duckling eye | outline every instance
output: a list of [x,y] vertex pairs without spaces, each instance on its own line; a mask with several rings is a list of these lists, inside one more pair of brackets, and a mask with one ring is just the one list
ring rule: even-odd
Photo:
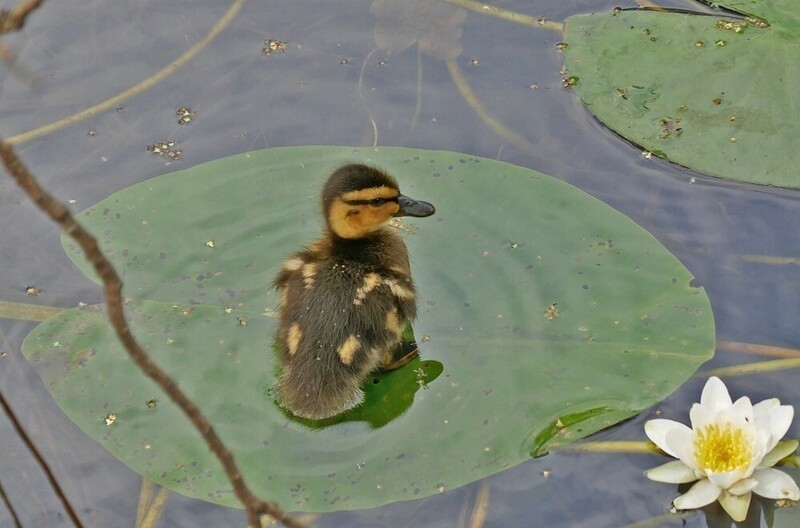
[[380,197],[377,197],[370,200],[369,199],[369,204],[376,207],[380,206],[386,203],[388,199]]

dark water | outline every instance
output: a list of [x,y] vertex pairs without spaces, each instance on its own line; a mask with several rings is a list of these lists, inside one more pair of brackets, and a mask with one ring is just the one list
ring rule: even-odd
[[[561,83],[558,33],[468,12],[460,39],[439,28],[441,40],[463,47],[457,60],[463,75],[486,110],[530,144],[522,149],[491,131],[459,94],[442,58],[398,44],[389,52],[376,48],[371,2],[287,2],[250,0],[227,28],[209,46],[162,82],[76,124],[19,144],[18,151],[49,190],[79,211],[117,190],[166,172],[249,150],[288,145],[393,145],[465,152],[532,168],[570,182],[623,212],[653,234],[687,266],[712,299],[719,340],[798,348],[800,267],[796,260],[775,265],[748,256],[800,258],[800,195],[794,192],[724,182],[640,156],[639,151],[603,128]],[[187,1],[45,4],[20,32],[3,40],[18,54],[18,64],[38,79],[34,88],[7,70],[0,71],[0,136],[11,137],[95,105],[152,75],[205,36],[225,11],[227,3]],[[456,526],[470,511],[482,485],[491,492],[486,526],[620,526],[662,515],[675,495],[674,487],[645,481],[641,471],[665,461],[657,456],[562,452],[529,462],[475,484],[425,499],[370,510],[323,515],[318,526]],[[20,344],[35,323],[0,319],[0,387],[49,462],[87,526],[133,526],[141,479],[85,435],[62,414],[19,353]],[[0,178],[0,300],[65,307],[100,301],[100,291],[64,257],[55,227],[6,179]],[[41,473],[4,418],[0,422],[0,479],[25,526],[69,526],[69,522]],[[242,526],[244,513],[172,495],[160,526]],[[746,394],[756,401],[777,395],[786,403],[800,402],[795,371],[727,378],[733,397]],[[549,2],[498,2],[505,9],[559,21],[574,13],[610,9],[619,3],[596,0]],[[665,417],[685,421],[690,403],[698,399],[704,378],[690,380],[659,408]],[[599,439],[644,440],[642,424],[653,415],[647,413],[599,435]],[[146,152],[147,145],[174,140],[183,155],[177,162]],[[720,351],[709,368],[763,359]],[[179,126],[175,110],[184,105],[198,113],[189,125]],[[266,38],[286,41],[286,52],[262,53]],[[683,519],[689,526],[706,526],[704,514],[694,512]],[[0,507],[0,526],[12,526],[10,515]],[[24,294],[30,284],[43,290],[35,299]],[[787,436],[798,437],[800,426],[794,423]]]

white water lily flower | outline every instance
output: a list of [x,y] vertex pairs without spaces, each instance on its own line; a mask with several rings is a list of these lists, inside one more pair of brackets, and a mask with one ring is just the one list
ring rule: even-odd
[[656,481],[677,484],[697,481],[688,492],[673,500],[674,507],[681,510],[699,508],[718,500],[732,519],[738,522],[745,519],[752,493],[771,499],[800,500],[800,490],[792,477],[771,467],[781,459],[795,452],[798,446],[798,440],[779,442],[788,430],[793,418],[793,406],[781,405],[777,397],[753,405],[746,396],[733,403],[723,382],[718,377],[710,377],[703,389],[700,402],[693,405],[690,411],[691,428],[672,420],[656,419],[645,423],[645,434],[663,451],[678,459],[647,471],[647,477]]

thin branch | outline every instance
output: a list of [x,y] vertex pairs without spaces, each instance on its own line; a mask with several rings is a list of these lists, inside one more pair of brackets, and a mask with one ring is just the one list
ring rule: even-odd
[[208,420],[178,386],[147,354],[133,336],[125,318],[121,292],[122,282],[112,264],[101,252],[96,239],[77,222],[67,208],[55,199],[41,187],[33,175],[18,157],[12,146],[0,140],[0,157],[7,171],[34,202],[45,213],[79,244],[102,281],[109,319],[121,342],[131,357],[147,376],[157,383],[181,409],[200,433],[210,449],[220,461],[237,497],[247,509],[248,524],[253,528],[261,526],[260,517],[266,513],[290,528],[303,528],[304,524],[293,519],[275,503],[257,498],[246,484],[232,454],[223,443]]
[[469,10],[483,14],[534,27],[544,28],[560,32],[564,31],[562,22],[549,21],[544,17],[537,18],[529,15],[514,12],[481,2],[473,0],[444,0],[448,3],[462,7]]
[[28,15],[42,4],[45,0],[21,0],[19,4],[10,10],[0,10],[0,33],[5,33],[18,30],[23,27]]
[[[62,503],[68,515],[75,526],[79,528],[84,527],[57,481],[51,469],[29,437],[0,390],[0,405],[10,420],[17,434],[37,461],[45,474],[52,488]],[[13,510],[8,504],[9,508],[18,524],[20,524]]]
[[0,497],[5,505],[11,516],[14,523],[14,528],[22,528],[22,525],[1,483],[0,484]]

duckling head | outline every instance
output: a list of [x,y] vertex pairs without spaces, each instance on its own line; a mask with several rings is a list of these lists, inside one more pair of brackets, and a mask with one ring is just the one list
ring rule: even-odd
[[362,164],[348,164],[335,171],[330,177],[324,187],[322,197],[322,206],[328,229],[338,237],[346,239],[357,239],[367,237],[381,228],[393,217],[403,216],[426,217],[434,214],[435,208],[429,203],[415,200],[401,194],[396,180],[388,174],[376,168]]

